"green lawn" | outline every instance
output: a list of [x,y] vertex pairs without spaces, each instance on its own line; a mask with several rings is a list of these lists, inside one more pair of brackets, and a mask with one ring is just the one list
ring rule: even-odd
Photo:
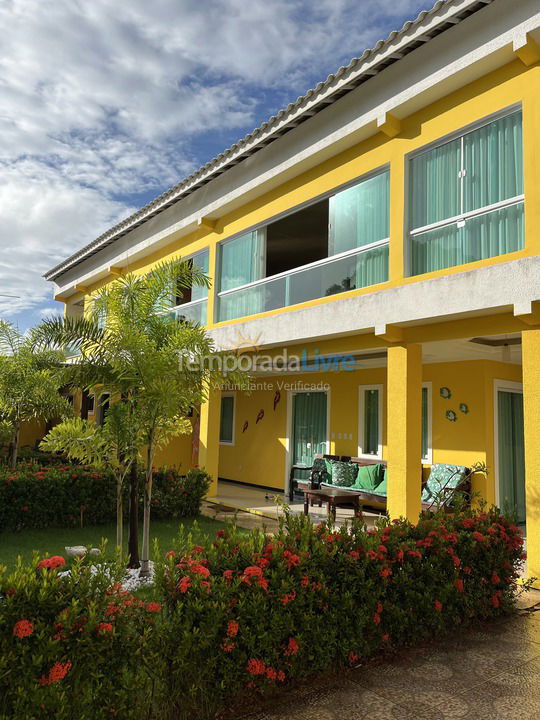
[[[30,561],[34,550],[39,551],[41,555],[65,555],[65,546],[81,545],[99,547],[103,538],[108,540],[108,551],[113,553],[116,539],[116,528],[114,524],[108,524],[99,526],[80,528],[51,528],[40,530],[27,530],[20,532],[6,532],[0,534],[0,564],[8,565],[8,570],[14,566],[19,555],[26,561]],[[176,536],[182,524],[188,530],[196,524],[194,531],[194,537],[199,538],[206,535],[214,536],[217,530],[226,527],[225,524],[200,515],[197,519],[170,520],[152,521],[151,526],[152,548],[154,539],[158,540],[160,547],[163,551],[170,549],[171,543]],[[138,529],[141,536],[142,524]],[[125,535],[127,540],[127,529]],[[127,551],[127,541],[125,546]]]

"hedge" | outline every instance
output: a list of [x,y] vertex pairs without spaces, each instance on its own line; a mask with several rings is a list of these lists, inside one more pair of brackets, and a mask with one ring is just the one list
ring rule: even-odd
[[[0,531],[17,531],[30,528],[65,527],[102,524],[115,521],[116,513],[116,494],[114,477],[90,467],[63,464],[38,466],[29,462],[19,463],[16,471],[0,467]],[[201,470],[193,469],[183,476],[173,469],[159,469],[154,473],[153,516],[157,518],[183,517],[196,516],[199,512],[200,504],[208,489],[210,481],[209,476]],[[127,500],[128,490],[126,481],[126,500],[124,504],[127,512]],[[145,484],[141,481],[141,492]]]
[[327,524],[314,527],[306,517],[288,517],[274,537],[258,532],[219,531],[215,540],[196,547],[184,536],[158,565],[155,596],[151,602],[138,600],[113,584],[123,570],[115,566],[95,575],[82,563],[67,577],[58,575],[62,559],[49,559],[0,577],[0,718],[97,719],[115,717],[131,719],[209,718],[240,700],[250,702],[250,695],[271,692],[288,683],[330,669],[356,665],[376,653],[444,636],[456,627],[503,615],[512,611],[523,540],[519,529],[495,510],[486,512],[422,518],[415,527],[401,520],[366,533],[356,520],[350,528],[334,532]]

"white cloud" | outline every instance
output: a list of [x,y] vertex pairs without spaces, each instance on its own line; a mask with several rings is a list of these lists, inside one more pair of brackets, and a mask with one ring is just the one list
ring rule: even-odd
[[108,0],[4,0],[0,5],[0,226],[0,292],[21,295],[21,300],[0,298],[0,315],[32,311],[34,320],[50,297],[51,289],[40,277],[42,273],[133,210],[141,195],[162,192],[230,142],[264,120],[265,107],[277,112],[283,97],[289,101],[409,18],[422,8],[422,0],[207,0],[131,0],[127,4]]

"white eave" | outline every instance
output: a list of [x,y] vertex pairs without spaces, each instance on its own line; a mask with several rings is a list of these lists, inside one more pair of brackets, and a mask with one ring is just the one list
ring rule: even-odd
[[416,20],[406,23],[400,31],[393,32],[383,41],[379,41],[374,48],[365,51],[361,57],[353,59],[347,67],[343,67],[290,105],[178,184],[161,195],[138,211],[104,233],[95,240],[45,274],[47,280],[53,281],[80,263],[187,196],[323,110],[413,51],[493,2],[495,0],[439,0],[431,10],[420,13]]

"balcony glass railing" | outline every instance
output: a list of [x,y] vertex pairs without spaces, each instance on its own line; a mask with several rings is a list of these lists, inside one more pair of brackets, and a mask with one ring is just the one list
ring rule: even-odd
[[171,311],[173,313],[179,318],[187,320],[203,326],[207,323],[207,297],[174,307]]
[[241,317],[285,307],[384,282],[388,279],[388,239],[381,241],[315,262],[271,277],[256,281],[234,289],[223,291],[218,294],[218,321],[226,321]]

